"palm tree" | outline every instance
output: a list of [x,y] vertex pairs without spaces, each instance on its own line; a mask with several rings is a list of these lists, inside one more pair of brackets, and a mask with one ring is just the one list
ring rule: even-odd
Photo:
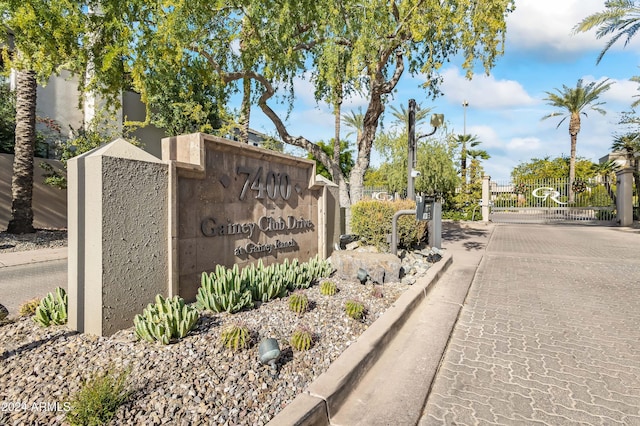
[[[401,104],[399,109],[392,105],[390,108],[392,111],[392,115],[395,119],[396,124],[405,126],[403,127],[408,130],[409,117],[409,113],[408,109],[404,107],[404,104]],[[421,105],[417,105],[415,116],[415,124],[416,126],[426,120],[428,114],[433,108],[422,108]]]
[[11,211],[12,217],[8,224],[7,232],[17,234],[30,233],[34,232],[32,203],[34,159],[36,107],[36,92],[37,86],[36,73],[30,70],[16,72],[16,114],[15,153],[13,166],[12,189],[12,204]]
[[359,141],[364,128],[364,118],[365,114],[363,113],[361,108],[359,108],[357,113],[352,110],[351,109],[350,114],[342,114],[342,123],[354,130],[346,134],[347,138],[348,137],[354,134],[356,135],[356,140]]
[[595,164],[593,169],[595,173],[603,178],[602,180],[605,188],[614,205],[616,204],[616,196],[615,192],[612,187],[611,182],[615,182],[615,173],[619,167],[615,161],[610,160],[596,165]]
[[635,0],[610,0],[605,2],[605,10],[588,16],[574,27],[574,32],[585,32],[597,27],[599,27],[596,33],[598,39],[608,35],[613,35],[599,55],[597,61],[599,63],[609,48],[621,38],[627,38],[624,43],[625,47],[640,28],[640,7],[637,6]]
[[460,163],[461,175],[463,190],[466,185],[467,181],[467,158],[469,154],[469,148],[474,148],[480,144],[481,142],[476,135],[471,135],[468,134],[464,135],[458,135],[455,137],[455,141],[460,147]]
[[571,88],[564,85],[562,89],[554,89],[559,93],[545,92],[547,96],[545,99],[549,105],[562,109],[542,117],[542,121],[552,117],[563,116],[562,120],[558,123],[557,128],[568,118],[570,119],[569,124],[569,131],[571,142],[569,172],[569,202],[573,202],[575,197],[573,190],[571,190],[571,185],[574,181],[575,177],[575,168],[577,137],[581,127],[581,114],[587,116],[586,112],[584,111],[587,107],[604,115],[606,111],[599,107],[605,102],[596,102],[601,94],[609,89],[613,82],[609,82],[609,79],[599,82],[591,82],[585,86],[582,79],[579,79],[575,88]]
[[[491,158],[490,154],[486,150],[478,149],[468,149],[467,154],[471,159],[471,165],[469,169],[471,171],[470,182],[471,185],[475,184],[480,177],[477,172],[480,168],[480,164],[481,160],[487,160]],[[478,144],[480,143],[478,140]]]
[[636,188],[636,192],[640,191],[640,162],[638,159],[637,155],[640,155],[640,133],[630,133],[620,136],[616,136],[612,144],[611,149],[615,151],[623,152],[630,166],[633,170],[634,181]]

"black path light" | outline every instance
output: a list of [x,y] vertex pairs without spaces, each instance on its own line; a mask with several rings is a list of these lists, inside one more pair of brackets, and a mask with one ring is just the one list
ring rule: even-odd
[[415,131],[415,115],[417,108],[415,99],[409,99],[408,120],[409,127],[408,138],[408,176],[407,199],[411,199],[415,200],[414,179],[420,175],[420,171],[416,170],[417,156],[417,140],[435,134],[438,128],[442,126],[444,122],[444,114],[433,114],[430,121],[433,131],[427,134],[420,135],[416,138]]

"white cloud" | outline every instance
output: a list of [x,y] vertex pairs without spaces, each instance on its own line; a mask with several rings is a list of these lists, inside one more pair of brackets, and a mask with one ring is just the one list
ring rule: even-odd
[[[601,99],[607,102],[614,102],[623,104],[629,109],[632,102],[638,99],[634,97],[640,94],[638,90],[639,86],[638,83],[627,80],[621,80],[611,79],[614,83],[609,90],[602,94]],[[604,107],[606,110],[606,105]]]
[[[546,56],[557,57],[573,53],[579,53],[595,49],[601,50],[609,38],[597,39],[594,30],[584,33],[573,34],[573,28],[586,17],[594,13],[606,10],[602,0],[537,0],[524,2],[516,2],[516,10],[507,19],[507,33],[511,49],[518,49],[538,51]],[[626,49],[638,50],[640,42],[636,41],[629,44]],[[616,43],[612,49],[621,49],[624,43]]]
[[460,103],[466,100],[476,108],[481,109],[502,108],[535,104],[537,101],[529,95],[519,82],[511,80],[497,80],[492,76],[480,75],[476,75],[470,80],[466,79],[460,72],[458,68],[449,68],[442,73],[443,81],[441,88],[445,98],[456,103]]
[[530,152],[535,151],[541,148],[541,141],[536,137],[526,137],[524,138],[513,138],[507,143],[506,148],[507,150],[512,151]]
[[501,148],[505,145],[501,142],[497,133],[493,127],[486,125],[478,125],[474,126],[469,126],[467,130],[468,134],[477,136],[478,140],[482,142],[479,148],[484,149],[497,148]]

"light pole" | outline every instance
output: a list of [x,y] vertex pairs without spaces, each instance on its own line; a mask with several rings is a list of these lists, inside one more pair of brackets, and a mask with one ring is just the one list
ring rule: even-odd
[[415,200],[414,178],[420,175],[419,171],[415,169],[417,157],[417,140],[434,134],[444,121],[444,114],[433,114],[430,123],[434,129],[431,133],[420,135],[416,138],[415,131],[415,115],[417,107],[415,99],[409,99],[408,118],[408,176],[407,199]]
[[462,104],[463,110],[463,131],[463,135],[466,136],[466,110],[469,105],[468,101],[466,100],[464,100]]

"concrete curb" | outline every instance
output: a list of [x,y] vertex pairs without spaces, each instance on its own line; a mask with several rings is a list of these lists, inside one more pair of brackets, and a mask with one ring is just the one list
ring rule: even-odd
[[0,254],[0,268],[19,266],[28,264],[68,259],[67,258],[67,247],[59,247],[61,248],[45,249],[41,249],[18,252],[12,252]]
[[299,395],[267,424],[271,425],[329,425],[331,414],[336,412],[349,394],[385,350],[389,341],[393,339],[398,331],[452,263],[453,257],[451,253],[446,253],[441,260],[430,268],[411,288],[404,292],[388,310],[377,320],[350,346],[332,363],[329,369],[308,386],[304,393]]

